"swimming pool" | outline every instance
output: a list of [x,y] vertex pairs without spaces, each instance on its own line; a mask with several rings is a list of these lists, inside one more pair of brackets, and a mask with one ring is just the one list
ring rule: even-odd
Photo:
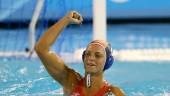
[[[168,96],[170,95],[170,76],[169,71],[170,66],[169,62],[115,62],[115,63],[111,68],[105,72],[105,79],[109,81],[112,84],[120,87],[124,90],[127,95],[128,96]],[[44,96],[53,96],[57,94],[57,96],[62,96],[62,90],[61,86],[50,77],[47,72],[44,68],[39,60],[35,59],[21,58],[17,59],[11,58],[1,58],[0,69],[0,95],[24,96],[26,95],[35,96],[39,95]],[[67,64],[72,68],[73,68],[79,72],[83,75],[83,64],[79,63],[75,64]],[[166,94],[169,94],[169,95],[162,95],[166,93]]]
[[[62,96],[62,87],[56,82],[52,79],[42,65],[39,59],[33,58],[32,59],[25,57],[21,58],[15,57],[10,57],[8,58],[4,57],[0,57],[0,95],[25,96],[53,96],[57,94],[57,96]],[[128,96],[170,96],[170,66],[170,62],[162,62],[164,61],[156,62],[126,62],[116,61],[110,69],[105,72],[105,79],[107,80],[112,84],[118,86],[123,89]],[[170,33],[170,29],[169,24],[141,24],[137,25],[133,24],[123,25],[108,25],[108,41],[111,42],[113,48],[118,50],[123,49],[127,49],[158,48],[170,48],[170,38],[169,40]],[[53,48],[56,52],[72,52],[77,49],[85,47],[91,39],[92,35],[91,30],[92,32],[91,24],[86,26],[80,26],[80,28],[74,27],[68,27],[65,32],[61,34],[58,41]],[[1,33],[0,38],[1,41],[0,46],[0,51],[4,51],[19,50],[24,51],[28,44],[27,30],[25,28],[20,30],[4,30],[0,30]],[[75,62],[73,63],[68,63],[68,65],[78,71],[83,75],[83,64]],[[56,48],[59,44],[61,48]],[[7,32],[12,32],[8,35]],[[39,29],[38,32],[43,30]],[[18,36],[21,38],[16,38]],[[68,33],[73,32],[70,34]],[[74,44],[71,43],[74,42]],[[72,44],[72,46],[69,45]]]

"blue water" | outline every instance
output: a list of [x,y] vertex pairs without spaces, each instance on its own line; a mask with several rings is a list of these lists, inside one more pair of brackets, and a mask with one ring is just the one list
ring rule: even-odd
[[[170,93],[170,73],[169,75],[170,62],[115,62],[115,63],[111,68],[105,72],[105,79],[109,81],[111,84],[119,87],[123,89],[127,95],[128,96],[164,96],[160,94],[165,93],[163,92]],[[0,75],[0,95],[15,95],[13,96],[33,95],[35,96],[40,95],[47,96],[45,95],[53,96],[62,92],[61,90],[61,86],[51,78],[47,72],[42,65],[40,61],[36,59],[16,58],[1,58],[0,61]],[[83,68],[83,64],[79,63],[80,64],[76,63],[72,64],[67,65],[79,72],[83,75],[84,71]]]
[[[62,92],[62,87],[58,83],[53,80],[44,68],[39,60],[40,59],[32,59],[25,57],[21,58],[15,57],[4,58],[6,57],[0,57],[0,96],[22,96],[24,95],[35,96],[39,95],[44,96],[52,96],[56,95],[59,96]],[[123,89],[128,96],[163,96],[164,93],[170,93],[170,70],[169,72],[170,66],[170,62],[124,62],[116,61],[110,69],[105,72],[105,79],[109,81],[110,83]],[[118,50],[123,49],[135,49],[166,48],[170,48],[170,38],[169,40],[170,33],[170,29],[169,24],[124,24],[122,25],[108,25],[108,40],[112,45],[113,48]],[[78,27],[72,26],[68,26],[60,36],[58,40],[53,47],[53,51],[54,50],[59,53],[66,52],[73,52],[79,48],[84,48],[92,39],[92,25],[82,25]],[[28,48],[28,29],[8,30],[0,29],[0,51],[12,51],[16,50],[20,51],[24,51],[27,46]],[[82,63],[78,63],[69,63],[68,66],[74,69],[79,72],[83,75],[84,74],[83,65]],[[38,41],[40,35],[42,34],[45,29],[37,29],[36,37]]]

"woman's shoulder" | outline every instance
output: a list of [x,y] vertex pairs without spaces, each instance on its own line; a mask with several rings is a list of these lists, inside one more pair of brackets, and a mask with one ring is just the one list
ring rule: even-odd
[[80,82],[80,81],[83,77],[79,74],[81,73],[76,72],[75,70],[71,68],[67,68],[68,73],[67,71],[68,74],[67,79],[66,77],[67,81],[71,81],[72,83],[76,81],[77,83]]
[[73,77],[73,76],[77,78],[78,79],[82,79],[82,77],[80,73],[75,70],[71,68],[67,67],[68,75],[68,76]]
[[122,89],[118,87],[111,85],[110,84],[108,91],[115,94],[115,96],[125,96],[125,95]]
[[65,79],[66,79],[65,85],[63,86],[64,92],[65,94],[69,94],[74,90],[77,85],[78,83],[79,85],[79,83],[82,79],[83,77],[77,72],[73,69],[69,68],[66,68],[68,74],[67,75]]

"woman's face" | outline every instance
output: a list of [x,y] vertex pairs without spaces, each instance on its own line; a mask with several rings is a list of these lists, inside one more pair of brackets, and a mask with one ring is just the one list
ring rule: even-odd
[[106,53],[104,47],[100,46],[102,45],[96,44],[90,44],[87,48],[85,52],[84,59],[84,65],[86,73],[96,74],[97,73],[103,72],[104,67],[106,60]]

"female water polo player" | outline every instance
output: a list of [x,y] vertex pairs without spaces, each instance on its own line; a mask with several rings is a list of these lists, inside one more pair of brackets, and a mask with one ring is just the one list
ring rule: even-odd
[[108,42],[100,40],[95,40],[88,44],[87,48],[86,49],[83,53],[82,57],[84,64],[85,72],[85,76],[83,77],[78,73],[72,69],[67,66],[66,65],[62,59],[56,54],[54,52],[50,51],[50,48],[54,43],[57,38],[64,28],[65,27],[70,24],[81,24],[83,20],[82,16],[78,13],[74,11],[72,11],[61,19],[58,23],[55,24],[47,30],[37,43],[35,47],[36,52],[47,70],[50,75],[63,86],[64,95],[67,96],[124,96],[124,94],[119,88],[109,84],[109,83],[104,80],[104,76],[103,75],[104,71],[111,67],[111,66],[113,62],[113,57],[111,53],[111,47]]

